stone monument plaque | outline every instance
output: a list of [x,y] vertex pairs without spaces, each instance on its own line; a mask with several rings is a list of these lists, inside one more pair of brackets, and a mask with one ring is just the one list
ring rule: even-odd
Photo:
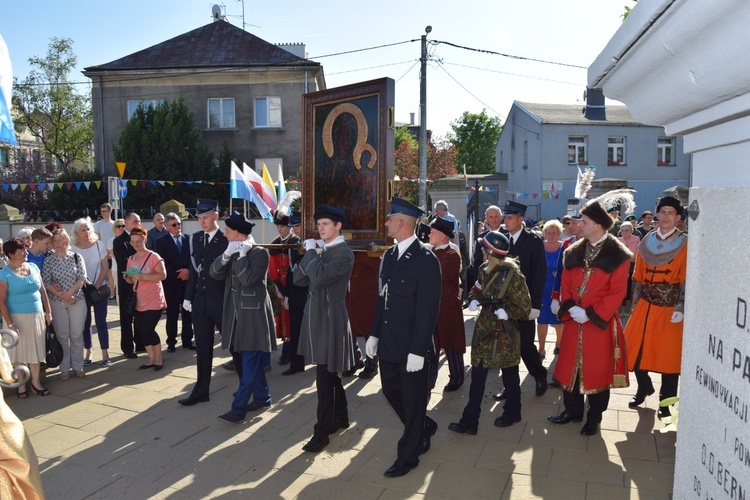
[[678,433],[673,494],[675,499],[750,499],[750,260],[745,238],[750,232],[750,188],[728,188],[694,188],[690,189],[691,211],[700,210],[696,220],[690,220],[689,231],[684,341],[681,370]]

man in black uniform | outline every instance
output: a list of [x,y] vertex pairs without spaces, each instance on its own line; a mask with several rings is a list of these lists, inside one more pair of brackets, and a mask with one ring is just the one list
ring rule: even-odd
[[214,200],[198,200],[196,214],[202,230],[194,233],[190,239],[190,248],[191,264],[183,308],[191,313],[194,329],[197,359],[197,381],[188,397],[177,401],[186,406],[209,401],[209,390],[212,366],[215,329],[221,331],[224,287],[224,282],[210,278],[209,270],[213,262],[226,250],[228,242],[218,225],[218,202]]
[[121,330],[121,350],[126,357],[132,359],[138,358],[136,352],[145,352],[140,331],[134,331],[133,322],[133,314],[127,310],[126,306],[128,297],[132,294],[133,286],[124,280],[123,274],[126,270],[128,258],[136,252],[130,243],[130,232],[135,227],[140,225],[140,217],[132,212],[125,215],[125,230],[113,240],[113,253],[117,264],[118,274],[118,282],[119,306]]
[[383,393],[406,427],[398,444],[396,462],[384,473],[388,477],[402,477],[419,464],[419,455],[429,450],[431,436],[437,431],[437,423],[426,415],[428,388],[428,371],[424,361],[432,356],[432,338],[438,318],[441,293],[441,271],[438,259],[430,250],[417,240],[415,229],[417,220],[424,212],[407,201],[394,197],[391,202],[391,210],[385,223],[388,236],[398,242],[383,254],[380,275],[380,289],[371,332],[366,344],[367,356],[373,358],[379,356],[381,379]]
[[195,349],[195,345],[192,340],[193,332],[191,313],[182,309],[190,268],[190,252],[188,235],[182,233],[181,219],[176,213],[168,213],[165,218],[165,225],[168,235],[157,239],[154,249],[164,260],[167,276],[162,283],[167,304],[166,327],[168,352],[175,352],[176,348],[178,328],[178,319],[182,314],[182,325],[181,342],[183,348]]
[[[508,256],[517,256],[520,262],[520,269],[526,280],[531,298],[532,309],[527,321],[519,321],[521,357],[529,373],[536,381],[535,395],[542,396],[547,390],[548,386],[546,369],[543,365],[535,345],[535,320],[539,317],[546,274],[546,258],[544,244],[540,237],[525,229],[523,224],[527,205],[508,200],[505,205],[502,212],[510,246]],[[506,399],[504,390],[493,397],[499,400]]]
[[[290,331],[291,355],[289,368],[281,373],[285,376],[292,375],[299,372],[303,372],[305,368],[305,358],[297,353],[305,306],[308,295],[308,286],[298,286],[293,283],[294,274],[302,256],[297,249],[288,249],[290,269],[287,276],[286,287],[284,292],[285,298],[284,307],[288,307],[290,319]],[[294,210],[289,218],[288,224],[292,229],[292,235],[288,242],[290,244],[300,244],[300,237],[297,233],[301,224],[301,213]]]

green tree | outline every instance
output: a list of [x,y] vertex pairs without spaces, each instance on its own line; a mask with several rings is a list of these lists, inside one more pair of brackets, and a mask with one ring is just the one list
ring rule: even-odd
[[408,142],[411,146],[418,147],[418,142],[412,135],[407,125],[403,125],[395,131],[395,149],[398,150],[400,146],[403,142]]
[[451,132],[446,136],[448,140],[457,150],[455,167],[461,172],[465,164],[467,174],[488,174],[495,171],[496,146],[502,129],[501,120],[497,117],[489,117],[484,110],[478,114],[465,111],[461,117],[451,123]]
[[[222,201],[228,198],[228,185],[211,185],[215,182],[229,182],[229,167],[222,169],[219,160],[215,160],[203,142],[200,131],[195,128],[193,115],[182,98],[171,102],[167,101],[158,106],[139,106],[121,134],[118,145],[113,147],[115,159],[126,163],[125,178],[143,180],[137,185],[128,184],[128,194],[123,201],[126,209],[144,211],[150,208],[158,209],[159,205],[174,198],[189,207],[194,207],[198,198],[213,198]],[[188,185],[183,183],[165,184],[147,182],[143,179],[152,180],[203,180],[200,184],[195,183]],[[222,161],[228,162],[232,155],[227,146],[221,154]]]
[[[418,204],[418,184],[419,170],[418,166],[419,158],[419,148],[416,141],[401,141],[395,152],[394,173],[400,180],[395,183],[393,194]],[[455,163],[457,151],[450,143],[443,139],[430,137],[427,146],[427,179],[430,181],[457,174]]]
[[91,163],[91,152],[93,136],[93,126],[89,97],[78,93],[68,77],[75,68],[78,60],[72,49],[73,42],[69,39],[52,37],[48,49],[46,58],[34,57],[29,59],[32,70],[22,83],[14,85],[13,106],[17,113],[15,123],[17,133],[26,130],[43,144],[44,154],[56,161],[63,173],[68,172],[73,167],[80,169],[88,168]]

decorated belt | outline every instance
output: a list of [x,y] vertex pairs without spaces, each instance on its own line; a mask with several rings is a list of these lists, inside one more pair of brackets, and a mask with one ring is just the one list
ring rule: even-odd
[[677,304],[680,294],[680,290],[681,288],[679,284],[644,284],[642,291],[642,298],[653,305],[665,307],[675,306]]

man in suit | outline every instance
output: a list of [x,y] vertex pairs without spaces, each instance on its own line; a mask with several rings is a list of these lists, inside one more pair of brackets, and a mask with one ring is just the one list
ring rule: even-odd
[[124,272],[126,271],[128,258],[136,252],[130,243],[130,233],[134,227],[140,226],[140,217],[132,212],[125,215],[125,230],[113,240],[113,251],[118,270],[118,281],[119,307],[121,327],[121,350],[128,359],[137,359],[137,352],[145,352],[140,331],[133,329],[133,314],[127,310],[126,306],[128,297],[133,293],[133,286],[124,280]]
[[415,235],[416,222],[424,211],[405,200],[394,197],[385,223],[388,237],[396,239],[397,243],[383,254],[380,275],[380,291],[371,332],[366,344],[367,355],[372,358],[379,356],[381,379],[383,393],[406,427],[398,444],[396,461],[384,474],[388,477],[402,477],[419,464],[419,455],[429,450],[431,437],[437,429],[437,423],[426,415],[428,388],[428,369],[425,365],[425,359],[430,359],[433,351],[433,335],[438,318],[441,294],[441,271],[438,259]]
[[169,235],[156,240],[155,250],[164,260],[167,276],[163,283],[164,292],[167,305],[166,325],[167,339],[167,351],[173,353],[176,349],[178,326],[178,318],[182,312],[182,332],[181,336],[183,348],[195,349],[195,345],[192,340],[193,332],[191,313],[183,310],[181,311],[190,270],[190,252],[188,236],[182,233],[181,219],[176,213],[168,213],[165,218],[165,225]]
[[[519,321],[520,331],[520,343],[521,357],[530,374],[536,381],[535,395],[542,396],[548,389],[547,372],[541,361],[538,351],[534,344],[536,332],[535,321],[540,314],[544,284],[546,277],[546,258],[544,244],[541,238],[524,228],[524,219],[527,206],[510,200],[505,205],[502,212],[510,246],[508,256],[518,256],[521,271],[525,278],[531,298],[532,309],[528,319],[524,321]],[[506,399],[504,390],[493,397],[499,400]]]
[[178,400],[181,405],[189,406],[209,401],[209,391],[212,368],[215,328],[221,332],[224,288],[224,282],[213,278],[209,274],[211,264],[226,251],[228,242],[218,225],[219,214],[217,200],[198,200],[196,213],[201,229],[190,238],[191,264],[183,305],[183,309],[191,313],[194,329],[197,359],[197,381],[188,397]]

